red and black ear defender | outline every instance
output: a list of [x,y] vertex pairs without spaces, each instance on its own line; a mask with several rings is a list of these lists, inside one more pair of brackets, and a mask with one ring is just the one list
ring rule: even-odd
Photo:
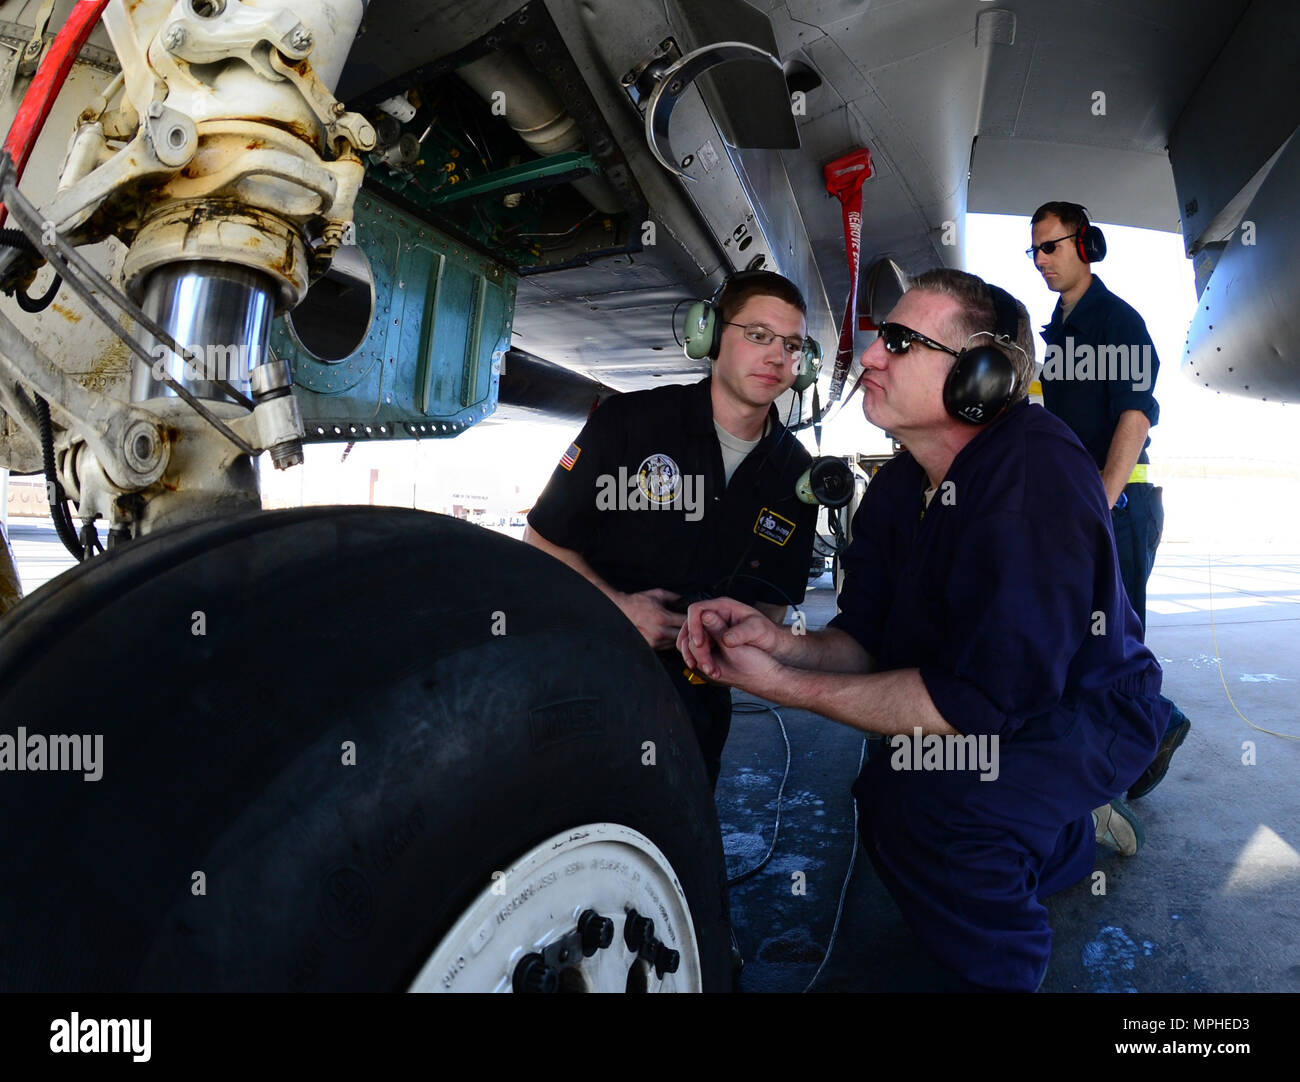
[[1090,224],[1085,208],[1079,205],[1078,209],[1081,220],[1076,236],[1076,246],[1079,257],[1084,264],[1089,264],[1099,262],[1105,258],[1107,248],[1104,236],[1100,228]]
[[[763,270],[745,270],[727,276],[708,301],[696,301],[687,310],[683,335],[685,355],[694,360],[718,360],[724,324],[719,301],[729,287],[744,285],[746,281],[772,278],[774,272]],[[792,386],[796,392],[802,392],[815,383],[821,368],[821,348],[815,339],[807,338],[805,342],[804,360]]]
[[[992,421],[1009,404],[1016,389],[1016,369],[1006,353],[992,345],[969,347],[960,352],[946,379],[943,390],[943,402],[950,415],[964,422],[979,425]],[[1019,317],[1017,301],[1000,287],[989,284],[995,315],[995,330],[978,332],[971,337],[990,336],[1003,346],[1023,352],[1017,342]]]

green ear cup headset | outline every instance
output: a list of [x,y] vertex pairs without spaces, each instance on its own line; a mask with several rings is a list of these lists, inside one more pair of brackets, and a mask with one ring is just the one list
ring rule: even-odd
[[[728,276],[707,301],[696,301],[687,310],[683,337],[685,355],[694,360],[717,359],[720,351],[723,323],[719,302],[728,287],[743,285],[748,280],[759,280],[774,276],[774,272],[759,270],[737,272]],[[805,337],[804,354],[792,388],[800,394],[815,384],[821,369],[822,352],[820,345],[815,339]]]
[[822,363],[822,355],[820,345],[815,338],[805,337],[804,352],[791,389],[800,394],[815,384],[820,374]]

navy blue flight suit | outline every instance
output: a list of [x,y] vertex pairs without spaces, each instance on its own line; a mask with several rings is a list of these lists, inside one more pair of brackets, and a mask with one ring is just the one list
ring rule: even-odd
[[1080,880],[1094,868],[1095,839],[1090,812],[1134,781],[1151,760],[1168,716],[1159,698],[1161,670],[1124,595],[1103,487],[1095,464],[1065,423],[1023,400],[983,430],[959,453],[927,510],[925,472],[909,454],[901,454],[874,477],[854,521],[854,539],[844,558],[846,575],[833,625],[852,635],[884,670],[917,667],[938,711],[959,733],[998,736],[999,777],[985,781],[977,770],[897,771],[891,752],[870,757],[855,784],[863,845],[911,927],[938,959],[972,985],[991,990],[1033,991],[1046,973],[1052,933],[1041,899]]
[[[1040,380],[1045,407],[1068,424],[1091,455],[1099,471],[1103,468],[1120,414],[1128,409],[1142,411],[1154,428],[1159,418],[1159,407],[1153,393],[1160,363],[1143,319],[1132,306],[1108,290],[1095,274],[1089,287],[1066,318],[1060,299],[1042,336],[1047,346],[1077,352],[1079,347],[1123,346],[1131,356],[1149,349],[1150,364],[1142,374],[1145,388],[1137,389],[1131,360],[1127,378],[1082,380],[1057,378],[1046,364]],[[1121,575],[1129,601],[1138,616],[1144,639],[1146,616],[1146,590],[1163,530],[1164,513],[1161,489],[1142,481],[1128,483],[1124,490],[1125,505],[1110,509]],[[1185,714],[1166,697],[1170,709],[1169,730],[1187,720]],[[1148,464],[1149,435],[1137,460]]]

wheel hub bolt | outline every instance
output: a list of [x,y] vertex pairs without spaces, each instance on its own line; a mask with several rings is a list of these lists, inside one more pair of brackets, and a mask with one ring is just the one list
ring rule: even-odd
[[662,980],[665,974],[675,973],[680,965],[680,953],[659,942],[656,947],[654,965],[657,977]]
[[589,909],[583,912],[577,921],[577,929],[581,938],[583,957],[591,957],[599,950],[606,949],[612,945],[615,930],[613,921]]
[[558,991],[559,981],[557,972],[546,963],[540,954],[531,953],[524,956],[517,965],[512,978],[512,985],[514,993],[554,993]]
[[629,950],[635,953],[639,953],[643,945],[654,938],[654,923],[652,919],[639,915],[635,910],[631,910],[626,917],[624,939]]

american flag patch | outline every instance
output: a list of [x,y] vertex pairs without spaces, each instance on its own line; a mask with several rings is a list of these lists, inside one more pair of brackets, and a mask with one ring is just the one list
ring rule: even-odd
[[560,465],[566,470],[571,471],[582,451],[576,443],[571,443],[560,461]]

